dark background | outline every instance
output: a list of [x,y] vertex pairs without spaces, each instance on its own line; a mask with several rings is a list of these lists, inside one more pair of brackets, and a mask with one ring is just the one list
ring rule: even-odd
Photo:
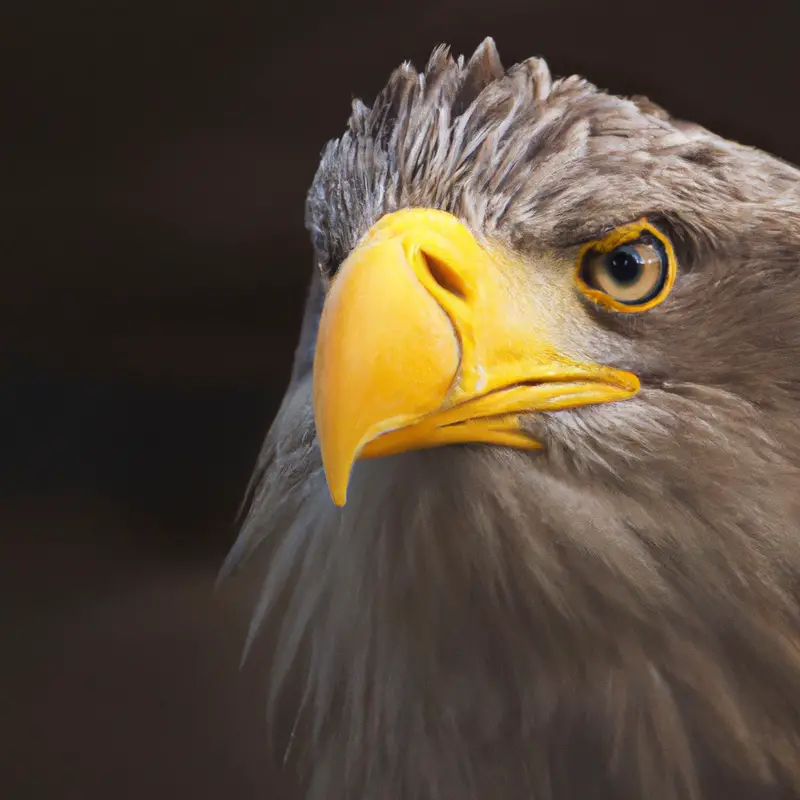
[[214,593],[215,572],[235,534],[232,521],[260,444],[288,376],[310,255],[302,224],[304,195],[325,140],[342,131],[353,93],[371,100],[392,68],[408,58],[420,66],[440,40],[467,54],[487,35],[495,36],[505,63],[544,54],[555,74],[578,72],[618,93],[646,93],[673,112],[800,163],[797,26],[791,3],[634,2],[586,0],[405,0],[401,3],[355,0],[330,4],[180,0],[6,0],[0,12],[0,591],[0,731],[0,795],[11,798],[285,798],[281,777],[268,771],[263,706],[264,662],[237,667],[254,587],[250,578]]

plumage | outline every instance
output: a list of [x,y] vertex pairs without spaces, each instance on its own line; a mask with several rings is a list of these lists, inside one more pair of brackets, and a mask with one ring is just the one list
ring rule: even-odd
[[[793,166],[672,117],[646,99],[612,97],[576,76],[552,81],[544,60],[531,59],[505,71],[490,39],[466,63],[437,48],[422,75],[406,64],[395,71],[371,108],[357,100],[345,134],[326,148],[309,194],[306,216],[316,258],[291,383],[263,449],[249,493],[247,518],[226,565],[227,572],[257,552],[267,574],[251,632],[277,632],[270,696],[297,724],[290,751],[310,800],[445,800],[527,798],[534,800],[714,800],[800,798],[800,357],[800,174]],[[533,452],[492,445],[457,445],[356,462],[343,509],[331,502],[315,427],[312,369],[322,307],[340,265],[381,217],[414,206],[448,211],[479,235],[501,243],[554,286],[561,286],[583,243],[646,215],[670,232],[680,266],[675,286],[664,303],[642,314],[619,314],[588,303],[563,321],[561,336],[570,353],[638,375],[642,390],[623,402],[526,415],[523,426],[545,446]],[[278,758],[288,742],[277,737]]]

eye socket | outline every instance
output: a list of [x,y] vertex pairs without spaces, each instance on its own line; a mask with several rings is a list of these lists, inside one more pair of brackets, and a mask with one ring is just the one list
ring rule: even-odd
[[644,219],[639,222],[617,228],[601,240],[589,243],[582,249],[578,269],[578,284],[586,295],[609,308],[620,311],[644,311],[660,303],[668,294],[674,281],[676,269],[674,252],[668,239]]

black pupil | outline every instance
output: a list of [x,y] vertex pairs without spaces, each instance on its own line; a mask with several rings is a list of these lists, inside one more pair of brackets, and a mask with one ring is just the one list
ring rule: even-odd
[[629,285],[635,283],[641,276],[643,265],[641,258],[634,248],[627,246],[623,246],[616,249],[609,254],[607,265],[610,274],[614,281],[621,285]]

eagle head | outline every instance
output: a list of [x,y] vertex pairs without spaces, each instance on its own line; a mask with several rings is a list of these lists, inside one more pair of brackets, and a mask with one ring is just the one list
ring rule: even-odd
[[291,383],[264,446],[249,496],[249,512],[227,566],[257,551],[265,556],[266,577],[252,632],[272,626],[278,636],[270,672],[273,702],[292,697],[299,769],[308,797],[330,800],[498,800],[798,798],[800,794],[800,174],[792,166],[672,117],[644,98],[616,98],[575,76],[553,81],[543,60],[532,58],[506,71],[489,39],[466,61],[438,48],[420,75],[407,63],[395,71],[371,108],[356,100],[345,134],[326,147],[308,197],[307,216],[315,262]]

